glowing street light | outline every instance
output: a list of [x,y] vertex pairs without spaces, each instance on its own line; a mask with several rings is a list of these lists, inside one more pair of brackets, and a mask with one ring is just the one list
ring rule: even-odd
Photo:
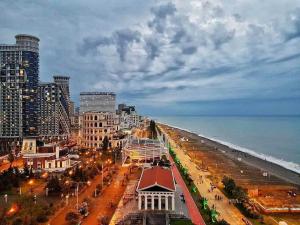
[[11,207],[6,213],[7,216],[10,216],[14,214],[18,211],[18,207],[17,204],[13,204]]
[[31,187],[34,183],[34,180],[32,179],[31,180],[30,179],[28,183]]
[[46,172],[42,174],[42,178],[47,178],[48,177],[48,173]]

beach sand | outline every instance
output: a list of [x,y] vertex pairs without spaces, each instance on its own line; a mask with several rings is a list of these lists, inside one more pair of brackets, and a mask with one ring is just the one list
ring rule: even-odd
[[[203,170],[208,169],[211,175],[211,180],[216,184],[222,186],[221,181],[224,176],[228,176],[234,179],[237,184],[248,190],[249,193],[256,193],[252,196],[266,207],[280,207],[284,206],[293,207],[300,207],[300,175],[285,168],[268,161],[255,157],[251,155],[228,147],[222,144],[183,130],[160,124],[172,139],[175,140],[178,146],[189,155],[193,162],[194,162]],[[297,197],[292,197],[287,194],[288,190],[292,190],[298,194]]]

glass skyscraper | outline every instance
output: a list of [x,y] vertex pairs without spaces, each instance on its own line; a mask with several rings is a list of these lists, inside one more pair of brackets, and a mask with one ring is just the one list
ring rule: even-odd
[[38,111],[37,93],[39,78],[39,39],[33,36],[21,34],[15,36],[16,40],[16,44],[1,44],[0,47],[0,110],[0,140],[3,149],[3,143],[12,143],[24,137],[37,135],[38,119],[37,121]]

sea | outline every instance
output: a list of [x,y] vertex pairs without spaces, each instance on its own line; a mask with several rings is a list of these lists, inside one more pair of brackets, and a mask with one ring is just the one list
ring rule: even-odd
[[163,123],[192,132],[202,136],[221,143],[233,148],[250,154],[269,161],[273,162],[293,171],[300,173],[300,116],[154,116],[153,118],[157,121]]

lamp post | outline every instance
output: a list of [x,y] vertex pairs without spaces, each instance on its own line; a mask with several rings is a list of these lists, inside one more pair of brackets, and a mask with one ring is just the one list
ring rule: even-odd
[[[75,182],[75,181],[72,183],[76,183],[76,188],[75,192],[76,198],[76,208],[78,212],[79,208],[79,184],[82,183],[80,184],[85,184],[90,185],[91,183],[90,181],[84,182]],[[70,183],[70,181],[68,180],[64,182],[66,183],[64,184],[69,185]],[[69,196],[68,194],[66,197],[66,201],[68,205],[68,200]]]
[[32,187],[34,183],[34,181],[32,178],[28,183],[30,187],[30,192],[32,196],[33,190],[33,188]]
[[[30,179],[28,183],[30,187],[30,191],[32,197],[33,192],[33,188],[32,187],[34,183],[34,181],[32,178],[31,181]],[[32,224],[32,207],[30,207],[30,224]],[[34,198],[34,203],[36,203],[36,201]]]

